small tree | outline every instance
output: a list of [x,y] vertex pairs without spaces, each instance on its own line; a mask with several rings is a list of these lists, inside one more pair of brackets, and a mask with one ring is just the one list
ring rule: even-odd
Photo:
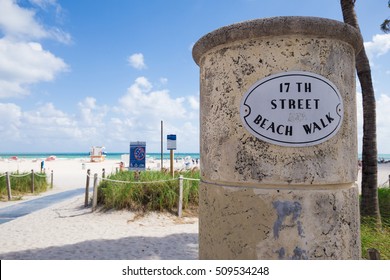
[[[363,139],[362,162],[362,187],[361,215],[372,217],[379,227],[381,224],[381,219],[379,210],[378,193],[377,168],[377,152],[376,119],[376,104],[374,91],[371,76],[371,71],[369,61],[364,47],[363,45],[361,50],[356,57],[356,68],[362,91],[363,109]],[[344,21],[346,23],[351,25],[360,31],[354,7],[356,0],[340,0]]]
[[[390,31],[390,19],[388,18],[386,19],[385,19],[383,23],[380,26],[381,30],[385,33],[389,33]],[[388,5],[389,9],[390,7],[390,0],[389,0]]]

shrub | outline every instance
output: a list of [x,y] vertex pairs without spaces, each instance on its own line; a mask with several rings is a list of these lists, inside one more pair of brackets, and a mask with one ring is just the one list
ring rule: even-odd
[[[149,211],[164,211],[162,210],[174,211],[177,207],[179,196],[179,183],[178,176],[181,175],[185,178],[199,179],[199,171],[193,172],[191,171],[176,173],[176,178],[172,179],[170,174],[158,171],[147,171],[141,172],[137,178],[135,178],[136,173],[131,171],[123,171],[109,176],[99,184],[98,199],[98,203],[102,205],[106,209],[123,209]],[[183,210],[190,205],[198,206],[198,195],[198,190],[199,182],[184,180],[183,187]]]
[[[26,194],[31,193],[31,173],[21,173],[18,172],[14,173],[10,173],[10,178],[11,190],[12,196],[18,196]],[[48,185],[46,177],[46,174],[42,173],[35,173],[34,180],[34,192],[39,193],[43,192],[47,190]],[[0,193],[2,200],[7,196],[7,191],[6,178],[5,174],[0,176]]]
[[390,188],[378,188],[378,195],[379,205],[382,223],[382,229],[378,229],[375,220],[369,217],[362,217],[361,224],[361,235],[362,253],[362,257],[366,259],[368,258],[367,250],[370,248],[374,248],[378,250],[380,254],[381,259],[386,260],[390,259],[390,248],[389,244],[390,236]]
[[388,187],[384,188],[379,188],[378,191],[379,207],[381,215],[382,221],[383,226],[388,227],[390,227],[390,188]]

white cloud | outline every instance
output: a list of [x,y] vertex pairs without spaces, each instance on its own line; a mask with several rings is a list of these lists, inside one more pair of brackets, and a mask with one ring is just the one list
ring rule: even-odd
[[[63,43],[71,43],[71,35],[57,27],[52,27],[48,28],[44,26],[36,20],[36,14],[35,10],[20,7],[15,0],[0,0],[0,28],[4,33],[6,38],[9,38],[13,40],[23,41],[36,40],[47,38],[53,39]],[[62,11],[61,6],[53,0],[29,0],[34,4],[35,4],[40,8],[44,9],[49,6],[54,6],[58,15]]]
[[367,53],[367,54],[370,58],[382,56],[390,51],[390,34],[378,34],[373,36],[372,41],[366,42],[364,44],[365,49]]
[[[383,94],[376,98],[376,109],[377,115],[376,113],[377,119],[376,121],[377,125],[377,139],[378,153],[390,153],[390,148],[388,144],[388,139],[390,139],[390,116],[389,112],[390,104],[390,96]],[[362,142],[363,136],[363,119],[362,98],[362,94],[359,92],[357,92],[357,110],[358,130],[359,152],[361,153]]]
[[166,85],[168,83],[168,79],[163,77],[161,79],[160,77],[160,82],[162,85]]
[[23,113],[23,117],[24,125],[27,125],[31,127],[35,126],[35,129],[47,131],[48,129],[53,130],[53,133],[56,133],[65,127],[70,127],[75,126],[75,121],[69,116],[65,113],[55,108],[55,106],[51,103],[47,103],[32,111],[28,111]]
[[[71,36],[57,27],[44,27],[36,18],[36,11],[19,6],[17,2],[13,0],[0,0],[0,30],[4,35],[0,40],[0,98],[5,98],[21,96],[29,93],[28,86],[35,83],[51,81],[60,73],[69,69],[68,65],[64,61],[45,49],[38,40],[50,38],[63,43],[69,43],[71,40]],[[32,3],[39,5],[53,5],[60,7],[54,0],[36,0]]]
[[128,88],[127,92],[119,101],[124,110],[133,115],[142,115],[147,118],[155,117],[162,118],[185,118],[186,111],[183,105],[184,98],[171,98],[168,90],[152,91],[152,84],[144,77],[140,77],[135,80],[135,83]]
[[390,116],[389,112],[390,104],[390,98],[388,95],[382,94],[377,100],[376,104],[377,106],[377,135],[378,149],[378,153],[390,153],[390,148],[388,144],[389,143],[390,135]]
[[70,34],[64,31],[59,28],[55,27],[51,27],[48,31],[49,37],[55,40],[64,44],[71,44],[72,42],[72,38]]
[[56,6],[58,5],[57,0],[28,0],[32,3],[42,8],[47,8],[49,6]]
[[37,107],[29,111],[24,111],[17,105],[10,103],[0,103],[0,117],[2,120],[0,127],[0,132],[2,136],[2,148],[15,151],[17,150],[24,151],[34,151],[34,149],[45,151],[61,150],[61,146],[67,146],[71,150],[75,143],[83,139],[83,131],[79,128],[77,122],[74,117],[70,116],[58,109],[51,103],[47,103]]
[[187,98],[191,108],[194,110],[199,110],[199,100],[198,96],[188,96]]
[[14,104],[10,103],[0,103],[0,120],[1,118],[0,127],[0,133],[2,137],[2,142],[3,144],[7,143],[7,140],[16,139],[20,137],[20,129],[21,123],[20,119],[22,114],[20,107]]
[[24,9],[17,5],[16,1],[12,0],[0,0],[0,28],[8,37],[27,38],[32,38],[36,39],[48,37],[48,34],[44,28],[34,19],[35,15],[35,11]]
[[42,45],[36,42],[31,42],[27,43],[21,42],[15,42],[4,38],[0,40],[0,98],[23,95],[28,93],[27,85],[44,81],[51,81],[59,73],[65,71],[69,68],[65,62],[48,51],[43,50]]
[[180,151],[198,151],[199,147],[198,130],[199,132],[198,114],[199,102],[196,97],[192,96],[188,97],[172,97],[168,89],[157,90],[153,90],[153,85],[144,77],[138,77],[128,89],[125,95],[119,99],[119,107],[112,111],[118,115],[118,118],[112,118],[107,128],[108,130],[106,134],[127,146],[129,141],[136,141],[147,140],[149,149],[153,151],[158,151],[160,146],[160,121],[164,120],[164,134],[172,133],[177,134],[180,139]]
[[99,106],[97,105],[97,101],[95,98],[91,97],[86,97],[83,101],[78,103],[81,118],[80,119],[81,123],[85,126],[89,126],[102,127],[104,124],[104,119],[107,114],[108,110],[108,106]]
[[12,81],[2,80],[0,77],[0,99],[2,98],[6,98],[23,95],[24,94],[26,94],[26,90],[24,89],[20,83],[16,83]]
[[146,65],[144,61],[144,57],[142,53],[136,53],[130,56],[129,55],[128,62],[129,64],[136,69],[145,69],[146,67]]
[[34,106],[28,110],[24,110],[16,104],[8,103],[0,103],[0,118],[2,122],[0,126],[0,133],[2,137],[2,146],[3,150],[50,151],[77,151],[81,149],[87,149],[94,144],[105,145],[109,151],[128,151],[129,141],[147,141],[148,151],[160,151],[160,120],[164,121],[164,134],[177,134],[179,140],[178,144],[179,150],[185,152],[198,151],[199,144],[198,127],[198,112],[199,102],[196,96],[182,97],[172,97],[168,89],[160,90],[153,90],[153,84],[145,77],[138,77],[115,106],[110,107],[99,103],[95,97],[87,97],[75,104],[78,110],[76,114],[69,114],[50,102]]

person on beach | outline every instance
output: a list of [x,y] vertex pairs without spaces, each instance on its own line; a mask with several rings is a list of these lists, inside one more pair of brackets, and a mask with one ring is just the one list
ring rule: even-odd
[[41,173],[45,172],[44,171],[44,162],[42,159],[40,166]]

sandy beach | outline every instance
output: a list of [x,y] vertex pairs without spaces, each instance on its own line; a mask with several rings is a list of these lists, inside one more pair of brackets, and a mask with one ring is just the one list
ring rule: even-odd
[[[92,213],[91,208],[84,208],[84,194],[0,225],[0,259],[68,259],[79,260],[108,259],[112,260],[139,259],[198,259],[198,219],[194,217],[179,217],[165,213],[151,213],[144,216],[128,211],[97,211]],[[54,186],[52,190],[38,195],[27,195],[20,201],[0,202],[0,208],[48,195],[77,188],[85,188],[87,169],[91,169],[91,174],[97,173],[100,178],[104,167],[106,174],[114,172],[119,168],[120,161],[114,160],[106,160],[102,162],[93,163],[80,159],[62,159],[45,162],[46,173],[54,173]],[[16,161],[0,160],[0,174],[7,172],[40,170],[40,161],[30,160],[22,160]],[[147,168],[158,169],[158,162],[151,160],[147,163]],[[175,165],[176,169],[181,169],[184,163],[179,161]],[[169,166],[169,162],[165,162],[163,166]]]
[[[113,260],[128,259],[198,259],[198,219],[194,217],[185,217],[181,218],[165,213],[151,213],[144,216],[128,211],[97,211],[92,213],[90,208],[84,208],[84,196],[80,195],[0,225],[0,259],[71,259],[76,260],[109,259]],[[23,197],[22,201],[0,202],[0,208],[59,192],[85,187],[87,169],[91,169],[91,174],[98,173],[100,177],[104,167],[106,174],[115,172],[119,165],[120,161],[108,160],[98,163],[92,163],[82,159],[62,159],[45,162],[46,173],[54,172],[54,188],[43,194]],[[39,170],[41,161],[27,160],[11,161],[2,159],[0,163],[0,174],[6,172]],[[386,183],[390,172],[390,164],[378,164],[378,184]],[[156,161],[147,162],[147,168],[158,169]],[[183,162],[177,162],[175,167],[179,169],[183,167]],[[359,171],[357,184],[360,184],[361,172]],[[168,162],[163,165],[168,166]]]

